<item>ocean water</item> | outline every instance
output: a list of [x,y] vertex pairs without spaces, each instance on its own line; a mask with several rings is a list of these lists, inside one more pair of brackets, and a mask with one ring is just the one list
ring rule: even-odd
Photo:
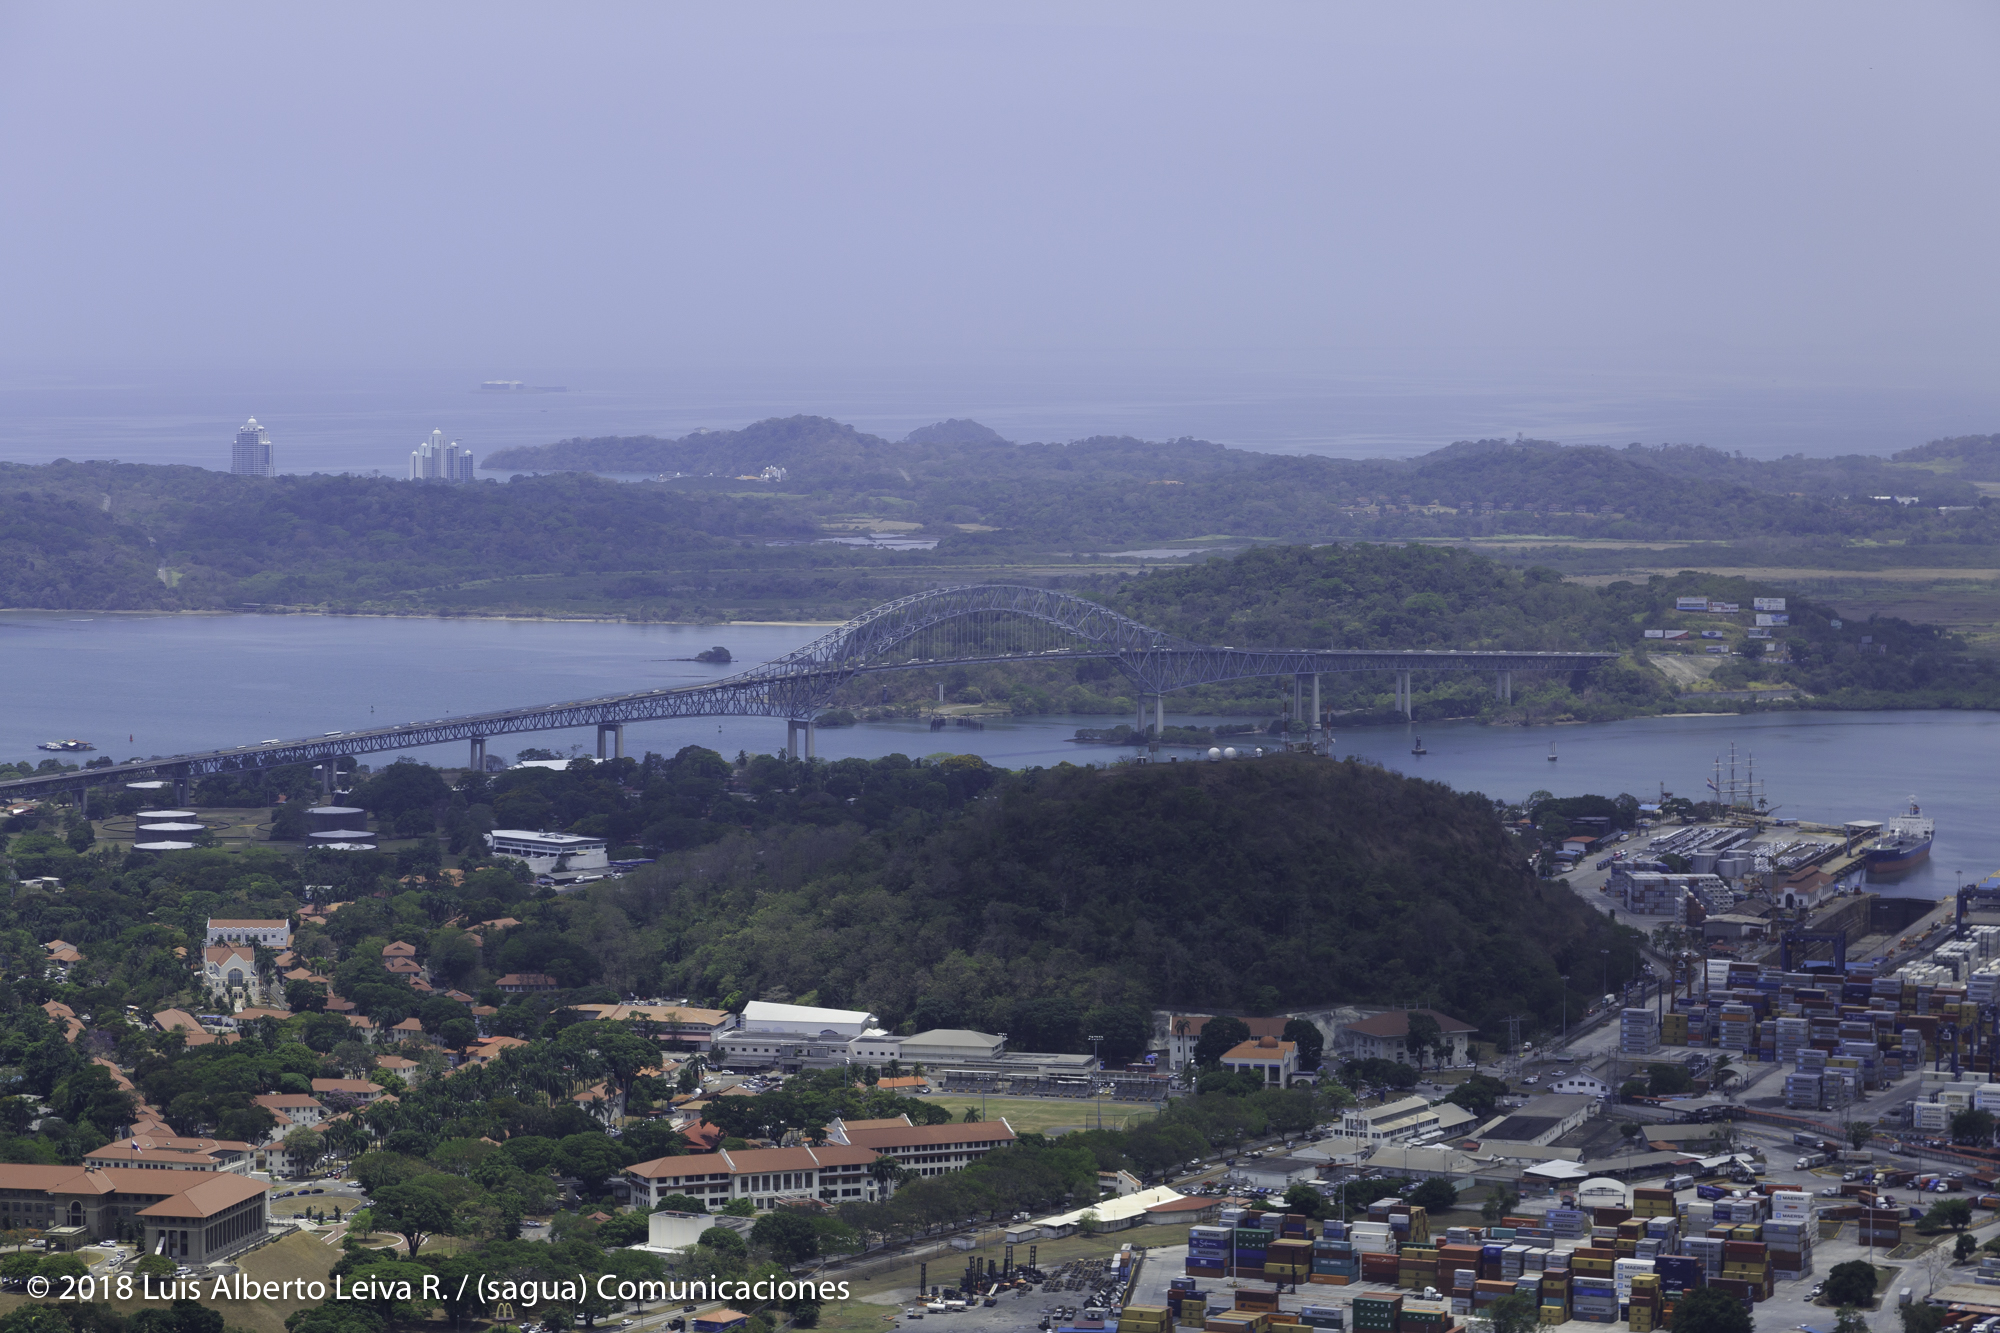
[[476,390],[482,379],[518,376],[503,370],[388,375],[208,374],[198,379],[112,376],[0,380],[0,461],[39,463],[62,457],[227,467],[233,432],[252,415],[272,432],[281,470],[405,474],[410,449],[437,428],[483,457],[500,448],[603,435],[680,435],[698,427],[733,428],[770,416],[820,413],[892,439],[944,417],[971,417],[1011,439],[1061,441],[1106,434],[1162,439],[1190,436],[1253,450],[1349,457],[1412,457],[1460,439],[1525,435],[1577,444],[1699,442],[1756,456],[1892,452],[1935,437],[2000,430],[2000,387],[1976,391],[1824,384],[1772,385],[1589,378],[1559,384],[1216,371],[995,369],[838,373],[823,370],[623,375],[571,371],[522,376],[528,383],[565,386],[566,392],[494,394]]
[[[690,626],[301,616],[97,615],[0,612],[0,649],[9,665],[10,706],[0,717],[0,760],[40,760],[39,741],[77,737],[114,759],[180,753],[721,678],[796,648],[828,627],[797,625]],[[1993,818],[1992,755],[2000,750],[2000,713],[1881,712],[1669,717],[1529,730],[1452,722],[1420,728],[1428,755],[1411,755],[1411,728],[1338,729],[1332,749],[1465,790],[1516,801],[1537,790],[1657,798],[1663,790],[1698,798],[1733,743],[1741,767],[1752,762],[1776,813],[1829,822],[1890,817],[1914,797],[1939,824],[1931,862],[1903,877],[1899,893],[1947,897],[1959,881],[2000,871],[2000,821]],[[1134,751],[1073,743],[1076,728],[1115,726],[1119,717],[1056,717],[992,719],[984,730],[935,731],[916,720],[821,730],[817,752],[827,759],[970,752],[1004,767],[1110,762]],[[723,752],[777,752],[786,742],[781,719],[713,717],[628,725],[627,753],[670,752],[694,743]],[[594,729],[497,736],[488,749],[511,756],[530,746],[565,754],[594,752]],[[410,751],[428,763],[463,764],[466,748],[455,744]],[[722,668],[685,659],[719,642],[736,661]],[[1198,725],[1247,721],[1177,714],[1169,698],[1169,721]],[[1168,751],[1166,756],[1196,763],[1197,751]],[[363,760],[378,765],[397,757],[383,752]]]

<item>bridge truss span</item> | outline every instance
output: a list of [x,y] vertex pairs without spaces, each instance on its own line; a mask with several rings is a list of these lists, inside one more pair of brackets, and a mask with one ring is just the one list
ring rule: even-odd
[[812,720],[835,703],[840,689],[864,674],[980,664],[1083,659],[1110,660],[1164,716],[1163,696],[1193,686],[1254,677],[1291,677],[1302,710],[1302,683],[1312,679],[1317,718],[1317,676],[1330,672],[1393,672],[1400,707],[1407,712],[1412,672],[1467,671],[1492,673],[1504,698],[1514,672],[1582,672],[1616,658],[1612,652],[1563,652],[1246,649],[1205,645],[1165,633],[1091,601],[1056,590],[1001,583],[935,588],[885,603],[779,658],[714,682],[254,744],[0,782],[0,794],[25,795],[161,776],[174,778],[184,801],[190,778],[300,764],[325,765],[358,755],[466,741],[475,763],[483,762],[485,741],[498,735],[597,727],[602,758],[608,739],[621,754],[625,724],[723,715],[786,718],[795,740],[802,729],[810,752]]

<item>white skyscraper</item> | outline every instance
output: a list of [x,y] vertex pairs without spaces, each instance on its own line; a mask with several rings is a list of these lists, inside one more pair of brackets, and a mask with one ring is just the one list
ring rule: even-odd
[[267,431],[252,417],[236,434],[233,447],[231,472],[238,475],[275,476],[275,450]]
[[475,480],[474,455],[460,446],[456,441],[446,442],[441,430],[435,430],[430,438],[421,442],[411,455],[409,480],[440,480],[456,482],[469,482]]

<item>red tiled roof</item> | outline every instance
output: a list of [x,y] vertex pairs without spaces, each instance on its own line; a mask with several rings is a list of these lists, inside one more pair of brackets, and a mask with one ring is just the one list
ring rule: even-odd
[[1476,1032],[1476,1027],[1432,1009],[1390,1010],[1389,1011],[1345,1026],[1347,1031],[1381,1038],[1399,1038],[1407,1036],[1409,1016],[1413,1013],[1428,1014],[1445,1034]]
[[154,1020],[161,1032],[183,1031],[186,1046],[197,1046],[209,1044],[216,1040],[214,1036],[204,1031],[194,1017],[181,1010],[169,1009],[154,1014]]
[[[171,1197],[140,1211],[137,1215],[144,1217],[210,1217],[265,1192],[268,1187],[264,1182],[232,1174],[220,1174],[211,1176]],[[130,1187],[119,1184],[121,1193]]]
[[[1253,1038],[1265,1036],[1281,1037],[1288,1019],[1281,1018],[1241,1018],[1236,1020],[1243,1023]],[[1207,1016],[1174,1016],[1171,1021],[1168,1029],[1171,1035],[1199,1038],[1211,1018]]]
[[989,1121],[916,1126],[893,1126],[876,1129],[858,1129],[847,1125],[845,1133],[851,1144],[881,1152],[892,1153],[905,1148],[931,1148],[973,1143],[1012,1142],[1016,1136],[1003,1117]]

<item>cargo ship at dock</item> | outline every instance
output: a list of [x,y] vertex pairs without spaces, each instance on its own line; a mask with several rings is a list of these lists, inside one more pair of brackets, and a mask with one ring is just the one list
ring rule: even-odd
[[1920,805],[1912,798],[1908,814],[1887,820],[1880,836],[1868,844],[1862,854],[1869,875],[1892,875],[1914,868],[1928,858],[1934,838],[1935,821],[1922,815]]

